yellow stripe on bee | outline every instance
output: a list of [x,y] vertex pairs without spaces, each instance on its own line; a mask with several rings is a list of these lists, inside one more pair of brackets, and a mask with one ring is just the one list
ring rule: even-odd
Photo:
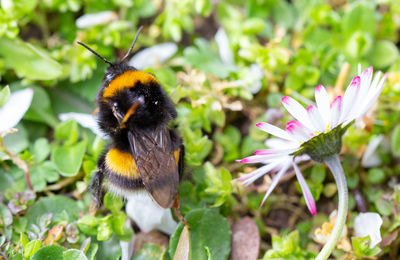
[[180,150],[179,149],[174,151],[174,157],[177,164],[179,161],[180,154]]
[[123,152],[119,150],[114,148],[109,150],[106,155],[105,161],[106,165],[107,168],[116,174],[130,178],[140,178],[137,167],[136,163],[133,157],[130,153]]
[[103,99],[106,99],[112,97],[118,92],[124,89],[131,88],[133,87],[139,82],[143,84],[147,84],[153,82],[157,83],[157,82],[156,78],[152,75],[146,72],[142,71],[128,70],[123,73],[112,80],[106,88],[103,93]]

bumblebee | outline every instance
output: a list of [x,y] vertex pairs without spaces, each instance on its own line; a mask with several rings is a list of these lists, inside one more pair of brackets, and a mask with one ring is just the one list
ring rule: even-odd
[[98,123],[101,129],[111,137],[111,142],[100,157],[97,164],[98,169],[92,179],[91,188],[96,206],[101,205],[102,186],[105,179],[110,191],[123,197],[127,197],[139,191],[147,191],[155,202],[163,208],[179,208],[178,191],[178,184],[183,172],[184,160],[184,147],[177,131],[168,127],[168,123],[176,117],[177,113],[173,103],[154,75],[137,69],[127,64],[126,60],[130,55],[141,29],[140,27],[128,52],[119,63],[111,63],[83,43],[78,43],[109,64],[104,77],[102,86],[97,95],[96,100],[98,111]]

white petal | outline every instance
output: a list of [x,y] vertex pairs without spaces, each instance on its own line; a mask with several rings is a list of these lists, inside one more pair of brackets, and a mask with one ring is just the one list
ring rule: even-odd
[[286,158],[282,159],[276,159],[272,161],[272,162],[253,171],[237,179],[242,182],[243,185],[248,185],[250,184],[262,176],[266,174],[277,167],[281,165],[284,161],[289,160]]
[[76,20],[76,26],[79,28],[86,28],[98,25],[106,24],[112,21],[117,19],[118,17],[117,13],[112,11],[105,11],[97,13],[87,14],[86,14],[80,17]]
[[71,113],[67,113],[59,114],[59,116],[58,116],[61,121],[65,121],[70,119],[74,119],[77,123],[83,127],[90,129],[93,133],[100,137],[104,139],[108,139],[109,137],[100,129],[96,120],[94,116],[90,114],[81,113],[69,112]]
[[299,103],[295,100],[285,95],[282,99],[282,103],[283,105],[289,113],[303,125],[313,131],[315,131],[318,129],[314,129],[310,121],[307,113],[305,108]]
[[369,143],[364,153],[362,158],[361,165],[366,168],[369,168],[378,166],[381,164],[381,160],[379,156],[375,154],[375,152],[377,148],[383,139],[384,136],[382,134],[372,139]]
[[152,230],[159,230],[169,235],[170,235],[175,231],[177,224],[172,217],[170,209],[164,209],[158,206],[150,197],[147,192],[138,192],[138,194],[132,195],[127,199],[126,210],[127,215],[132,218],[139,227],[143,232],[148,232]]
[[307,112],[310,120],[315,129],[317,129],[318,132],[321,133],[325,131],[326,125],[325,121],[322,117],[318,109],[312,105],[311,105],[307,108]]
[[349,115],[356,99],[360,86],[361,80],[359,76],[358,76],[356,77],[355,77],[347,88],[344,95],[343,100],[343,105],[342,110],[338,124],[342,124],[345,120],[349,118]]
[[325,123],[325,128],[331,123],[331,119],[330,104],[329,97],[325,89],[321,84],[320,86],[316,87],[315,92],[315,98],[317,105],[319,111]]
[[330,129],[332,129],[336,127],[339,123],[339,120],[341,116],[342,112],[342,98],[341,96],[337,96],[332,103],[331,108],[331,125]]
[[142,70],[149,67],[153,67],[160,62],[162,64],[170,58],[177,52],[178,48],[176,44],[171,42],[167,42],[150,47],[143,50],[134,55],[128,63],[129,65],[134,67],[139,70]]
[[366,212],[368,213],[361,213],[355,218],[354,223],[354,229],[356,236],[360,237],[364,237],[369,236],[371,240],[370,248],[376,247],[375,246],[379,243],[380,243],[382,239],[381,237],[380,228],[383,222],[382,219],[379,214],[370,212]]
[[312,215],[316,215],[316,205],[314,199],[310,190],[302,174],[296,164],[296,163],[293,162],[293,166],[295,170],[296,176],[302,190],[304,198],[305,198],[306,204],[308,208]]
[[21,90],[11,93],[11,94],[8,100],[0,109],[0,132],[6,131],[14,127],[21,120],[28,109],[30,107],[34,91],[30,88],[26,88],[28,89]]
[[264,143],[266,146],[275,149],[279,149],[283,147],[290,149],[291,148],[298,148],[300,145],[301,144],[297,141],[291,141],[279,138],[268,138]]
[[296,140],[290,134],[283,130],[275,126],[268,123],[262,122],[261,123],[257,123],[256,126],[262,130],[270,134],[283,139],[294,141]]
[[216,42],[218,46],[219,52],[220,57],[224,64],[232,65],[234,64],[234,60],[233,53],[231,49],[229,44],[229,40],[224,29],[220,27],[214,37]]
[[262,207],[266,200],[272,192],[279,182],[279,181],[283,175],[287,170],[291,164],[290,160],[289,160],[285,162],[280,170],[274,177],[272,180],[272,182],[266,193],[260,206],[261,207]]
[[375,102],[379,96],[382,90],[385,83],[387,76],[387,72],[379,82],[376,87],[372,88],[374,89],[371,88],[370,92],[369,92],[364,105],[363,106],[360,110],[361,111],[358,115],[358,117],[362,117],[370,108]]
[[290,133],[295,139],[301,142],[305,142],[309,140],[313,135],[313,133],[307,128],[302,125],[299,121],[293,120],[294,121],[289,121],[286,125],[286,131]]

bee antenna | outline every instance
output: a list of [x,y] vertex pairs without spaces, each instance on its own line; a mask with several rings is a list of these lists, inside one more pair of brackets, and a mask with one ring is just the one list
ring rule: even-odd
[[89,47],[83,43],[78,41],[77,43],[84,47],[94,54],[105,62],[112,66],[114,66],[114,64],[109,61],[93,50]]
[[141,31],[143,27],[144,26],[140,26],[132,43],[126,55],[122,58],[121,63],[125,61],[125,59],[127,59],[130,55],[134,46]]

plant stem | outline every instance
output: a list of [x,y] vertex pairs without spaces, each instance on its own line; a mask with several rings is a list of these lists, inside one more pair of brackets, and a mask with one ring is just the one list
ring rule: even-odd
[[338,206],[338,212],[336,217],[335,224],[327,243],[326,243],[317,257],[316,260],[324,260],[328,258],[335,247],[339,239],[345,224],[348,208],[348,192],[346,180],[343,168],[342,168],[338,154],[336,154],[325,158],[324,161],[327,164],[333,175],[338,189],[338,195],[339,199]]

